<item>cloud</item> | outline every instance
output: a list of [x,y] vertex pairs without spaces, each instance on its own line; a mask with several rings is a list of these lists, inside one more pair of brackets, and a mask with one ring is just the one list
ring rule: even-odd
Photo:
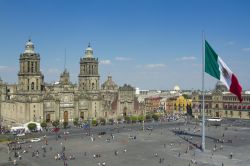
[[184,61],[195,60],[197,58],[193,56],[183,56],[183,57],[176,59],[179,61]]
[[229,41],[225,44],[229,46],[235,45],[235,42],[233,41]]
[[100,64],[106,65],[110,65],[111,63],[111,61],[109,60],[102,60],[101,59]]
[[128,61],[132,60],[132,58],[126,57],[115,57],[115,60],[120,61]]
[[242,51],[247,52],[249,52],[250,51],[250,47],[246,48],[242,48]]
[[166,65],[164,64],[147,64],[145,65],[137,65],[136,68],[144,68],[149,69],[162,68],[166,67]]
[[17,68],[6,66],[0,66],[0,71],[2,72],[6,72],[15,71],[16,69]]

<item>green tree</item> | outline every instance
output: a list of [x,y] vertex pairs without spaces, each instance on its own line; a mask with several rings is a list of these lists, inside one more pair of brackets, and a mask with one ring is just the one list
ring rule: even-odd
[[79,118],[75,118],[73,122],[74,126],[78,126],[79,124]]
[[114,119],[109,119],[109,124],[113,125],[114,121]]
[[68,122],[66,121],[64,121],[63,124],[64,129],[67,128],[68,124]]
[[122,117],[119,116],[117,119],[117,121],[122,121]]
[[59,120],[56,120],[52,122],[52,124],[54,127],[58,127],[59,125]]
[[41,127],[44,128],[48,127],[47,126],[47,123],[45,121],[41,123]]
[[36,123],[29,123],[28,125],[28,129],[31,131],[33,131],[37,129],[37,127]]
[[159,115],[155,114],[153,114],[152,117],[155,121],[158,121],[159,119]]
[[99,125],[98,124],[97,120],[93,119],[92,121],[92,125],[95,126]]
[[149,121],[152,119],[152,116],[148,114],[147,116],[146,114],[146,120]]
[[126,123],[130,123],[131,121],[131,117],[129,116],[125,116],[124,119],[126,122]]
[[132,123],[136,123],[138,119],[138,117],[136,116],[132,116],[131,119]]
[[190,96],[186,94],[182,94],[182,96],[186,99],[190,99]]
[[141,122],[145,119],[144,116],[140,115],[142,116],[138,116],[138,121]]
[[100,118],[100,123],[101,125],[105,125],[106,124],[106,120],[104,118]]

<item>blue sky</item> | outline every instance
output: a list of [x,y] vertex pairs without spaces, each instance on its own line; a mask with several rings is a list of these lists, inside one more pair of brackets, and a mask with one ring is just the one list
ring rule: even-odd
[[[201,89],[201,74],[202,30],[205,30],[206,38],[212,46],[237,76],[244,89],[250,89],[250,68],[248,64],[250,60],[250,1],[246,0],[132,0],[59,0],[0,0],[0,77],[6,82],[12,83],[17,82],[18,62],[19,56],[24,50],[24,46],[30,36],[35,46],[35,50],[41,54],[41,69],[48,83],[57,81],[64,68],[64,57],[66,48],[66,67],[70,71],[71,81],[77,84],[79,71],[79,59],[84,56],[84,51],[90,41],[94,51],[94,56],[99,58],[100,64],[101,83],[106,79],[108,75],[112,75],[115,82],[120,85],[127,83],[142,89],[171,89],[177,84],[183,89]],[[206,89],[212,89],[215,84],[215,80],[206,74]]]

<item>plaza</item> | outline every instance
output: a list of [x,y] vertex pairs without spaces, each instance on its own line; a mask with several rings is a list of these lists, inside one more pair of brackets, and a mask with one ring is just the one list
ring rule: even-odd
[[[41,142],[22,144],[22,150],[20,150],[21,160],[17,159],[17,165],[30,165],[35,166],[52,165],[56,166],[65,165],[71,166],[82,165],[96,166],[100,165],[115,166],[119,165],[124,166],[134,165],[138,166],[142,165],[147,166],[157,165],[178,166],[200,165],[201,166],[244,166],[248,165],[249,160],[249,156],[247,152],[250,147],[249,134],[250,127],[235,126],[225,123],[218,127],[212,126],[206,128],[206,151],[202,153],[199,148],[201,140],[200,134],[200,126],[194,123],[186,124],[183,121],[175,122],[150,122],[145,124],[145,130],[141,130],[141,124],[119,124],[119,126],[102,126],[92,127],[89,135],[84,129],[74,128],[68,130],[69,134],[64,134],[63,128],[60,132],[61,137],[57,139],[54,133],[41,133]],[[6,143],[1,143],[0,148],[0,165],[13,165],[13,162],[8,161],[9,156]],[[55,156],[61,155],[63,150],[67,160],[63,160],[62,155],[60,160],[55,160]],[[45,134],[49,144],[45,146],[44,138]],[[25,148],[29,152],[21,153]],[[13,152],[9,152],[13,161]],[[149,126],[153,128],[152,130],[146,130]],[[106,134],[99,135],[102,130]],[[46,153],[44,153],[43,147],[46,149]],[[36,153],[32,158],[32,152]],[[31,149],[28,145],[32,145]],[[38,150],[38,157],[36,154]],[[232,158],[229,157],[231,153]]]

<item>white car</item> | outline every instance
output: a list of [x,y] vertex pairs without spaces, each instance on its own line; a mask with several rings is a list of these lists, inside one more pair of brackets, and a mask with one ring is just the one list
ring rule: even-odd
[[20,133],[16,135],[19,137],[24,136],[25,136],[25,133]]
[[31,142],[38,142],[42,140],[39,138],[34,138],[29,141]]

